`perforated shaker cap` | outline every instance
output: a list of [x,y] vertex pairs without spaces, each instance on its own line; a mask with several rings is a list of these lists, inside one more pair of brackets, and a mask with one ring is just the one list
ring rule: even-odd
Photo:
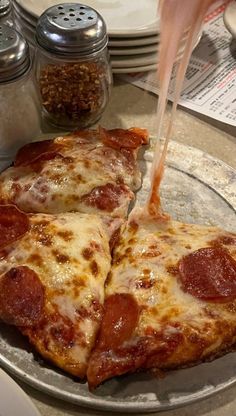
[[27,43],[19,32],[11,28],[6,25],[0,24],[0,83],[7,82],[19,77],[25,73],[29,69],[30,65],[30,61],[29,48]]
[[77,3],[68,3],[64,4],[60,4],[49,8],[40,16],[36,29],[36,40],[38,45],[50,52],[65,55],[77,55],[81,56],[100,51],[107,45],[108,40],[105,22],[99,13],[91,7]]

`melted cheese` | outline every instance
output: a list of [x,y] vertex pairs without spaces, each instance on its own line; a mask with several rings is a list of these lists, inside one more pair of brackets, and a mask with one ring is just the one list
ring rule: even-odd
[[[111,212],[103,211],[111,216],[125,216],[130,202],[134,196],[132,191],[137,189],[140,185],[140,173],[135,161],[133,166],[129,165],[129,162],[122,152],[104,145],[100,141],[95,138],[91,137],[91,140],[81,141],[79,136],[75,136],[72,141],[70,136],[55,139],[55,143],[63,144],[63,148],[58,152],[64,157],[43,161],[39,173],[29,166],[25,167],[11,167],[0,174],[0,193],[1,199],[5,202],[11,201],[21,209],[27,212],[57,213],[64,212],[73,211],[97,213],[100,210],[83,202],[83,197],[88,194],[95,188],[111,184],[123,183],[126,188],[126,192],[121,193],[117,206]],[[133,154],[135,158],[135,150]]]
[[[132,213],[128,222],[123,229],[121,240],[115,250],[109,284],[106,290],[106,296],[121,293],[128,293],[133,295],[139,306],[141,311],[138,324],[126,345],[137,345],[142,338],[146,338],[150,327],[153,333],[160,333],[167,337],[171,334],[176,333],[183,335],[184,339],[179,347],[161,366],[165,368],[178,366],[193,362],[216,353],[235,341],[236,327],[236,318],[235,314],[236,300],[231,304],[212,303],[201,300],[183,291],[175,271],[181,258],[203,247],[212,247],[212,242],[222,236],[232,235],[215,227],[208,227],[191,224],[185,224],[166,219],[143,219],[143,210],[136,209]],[[227,249],[231,254],[236,259],[235,245],[228,245]],[[199,352],[198,343],[205,345]],[[138,224],[137,228],[132,226],[133,220]],[[158,348],[158,340],[155,348]]]
[[[100,323],[104,298],[104,285],[110,266],[111,261],[107,228],[102,219],[94,215],[68,213],[55,216],[42,214],[30,215],[30,230],[19,240],[8,247],[8,255],[0,261],[0,276],[14,267],[25,265],[36,272],[44,286],[46,291],[46,304],[45,309],[46,321],[42,328],[24,329],[23,332],[28,335],[31,341],[44,357],[48,358],[67,371],[82,377],[85,375],[88,357],[94,341]],[[63,345],[63,332],[68,326],[74,330],[73,345]],[[58,332],[58,340],[52,335]]]

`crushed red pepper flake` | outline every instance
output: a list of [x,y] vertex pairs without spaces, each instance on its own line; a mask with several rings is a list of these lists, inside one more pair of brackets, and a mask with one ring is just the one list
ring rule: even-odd
[[104,89],[103,85],[105,74],[105,69],[101,63],[90,62],[92,63],[68,63],[60,65],[50,64],[42,68],[39,81],[42,100],[42,104],[48,113],[59,119],[63,118],[73,122],[79,121],[83,118],[87,119],[100,112],[104,101]]

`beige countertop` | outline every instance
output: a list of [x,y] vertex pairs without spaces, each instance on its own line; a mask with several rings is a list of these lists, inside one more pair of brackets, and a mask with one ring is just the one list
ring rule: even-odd
[[[222,160],[236,169],[236,129],[208,118],[179,109],[176,120],[173,140],[196,147]],[[154,95],[147,93],[136,87],[128,85],[117,79],[114,86],[110,104],[102,118],[100,124],[108,128],[139,126],[148,129],[151,134],[155,134],[156,129],[155,122],[155,115],[157,99]],[[236,416],[236,385],[210,398],[186,407],[167,412],[169,416]],[[21,384],[26,392],[29,394],[42,416],[51,416],[92,415],[110,415],[115,413],[93,411],[76,406],[45,395],[25,385]],[[158,416],[166,415],[167,413],[159,412]]]

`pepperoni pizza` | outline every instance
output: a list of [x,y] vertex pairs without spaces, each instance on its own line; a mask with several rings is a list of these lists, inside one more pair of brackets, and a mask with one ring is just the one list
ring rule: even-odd
[[110,253],[109,242],[110,238],[120,224],[120,220],[103,219],[98,216],[91,214],[68,213],[55,215],[43,214],[27,214],[20,211],[14,206],[0,206],[0,319],[7,323],[17,326],[23,334],[27,336],[31,342],[44,358],[48,359],[67,372],[82,378],[86,375],[87,363],[102,318],[104,295],[104,284],[110,269]]
[[172,369],[195,364],[208,359],[212,359],[233,348],[236,341],[236,234],[228,233],[217,228],[174,222],[167,216],[162,214],[152,217],[143,210],[134,209],[121,233],[120,240],[114,251],[113,263],[106,289],[105,310],[97,343],[90,359],[87,375],[90,388],[94,388],[105,380],[118,375],[143,369]]
[[125,217],[130,203],[134,198],[134,192],[141,186],[141,177],[136,160],[138,149],[148,142],[147,130],[135,128],[127,130],[119,129],[107,130],[101,127],[97,130],[78,131],[66,136],[44,141],[30,143],[19,150],[13,166],[1,173],[0,178],[0,203],[13,203],[26,212],[57,213],[72,211],[76,211],[88,213],[97,213],[115,216]]
[[155,175],[148,207],[133,210],[126,223],[120,226],[126,215],[135,190],[140,186],[140,174],[137,163],[137,152],[141,145],[147,143],[147,132],[140,129],[79,131],[53,140],[29,144],[19,151],[13,166],[0,175],[0,248],[0,319],[16,326],[26,335],[41,355],[69,373],[82,378],[87,377],[91,390],[110,377],[141,370],[151,369],[162,370],[192,365],[217,356],[233,348],[236,343],[236,235],[216,228],[175,222],[161,211],[158,189],[163,171],[163,165],[154,170]]

